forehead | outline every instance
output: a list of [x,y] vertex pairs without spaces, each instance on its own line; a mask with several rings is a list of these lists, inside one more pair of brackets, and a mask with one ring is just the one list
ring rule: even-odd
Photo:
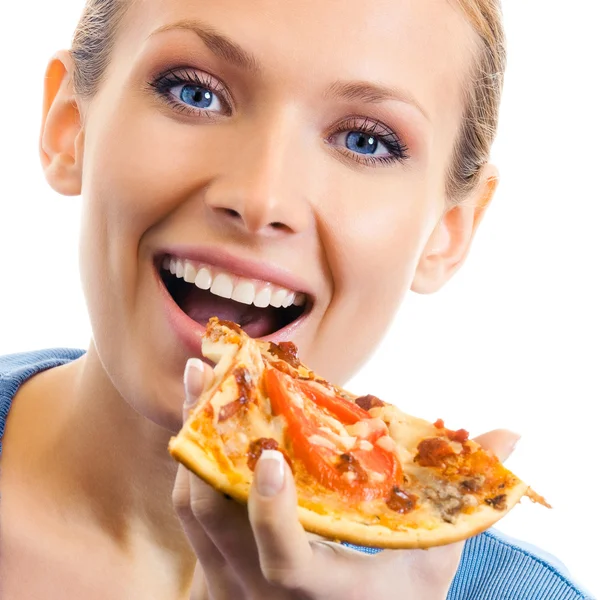
[[370,81],[407,90],[434,120],[438,115],[462,110],[462,94],[476,46],[475,33],[451,0],[220,0],[216,2],[201,0],[135,0],[124,22],[120,37],[121,42],[128,46],[126,54],[130,58],[141,52],[143,47],[166,35],[152,36],[153,32],[177,23],[195,21],[227,37],[254,56],[264,76],[292,83],[299,91],[328,86],[333,80]]

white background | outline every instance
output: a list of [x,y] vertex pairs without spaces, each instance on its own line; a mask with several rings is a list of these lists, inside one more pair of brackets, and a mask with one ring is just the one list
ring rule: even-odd
[[[449,425],[481,432],[499,426],[517,429],[524,437],[509,465],[555,506],[553,511],[525,503],[514,510],[499,527],[558,556],[591,591],[600,596],[598,483],[600,374],[599,216],[600,58],[597,4],[588,0],[505,0],[505,13],[510,57],[500,130],[493,156],[503,175],[500,190],[481,228],[467,265],[443,291],[432,297],[410,296],[377,355],[349,387],[355,390],[375,393],[422,417],[444,417]],[[37,157],[37,137],[44,67],[52,51],[67,46],[84,0],[1,2],[0,70],[0,254],[3,266],[0,282],[0,354],[57,346],[86,347],[90,332],[78,281],[76,251],[80,201],[57,196],[45,185]]]

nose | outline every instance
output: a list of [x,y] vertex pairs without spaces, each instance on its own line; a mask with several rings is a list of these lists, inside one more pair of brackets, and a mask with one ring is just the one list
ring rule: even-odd
[[233,146],[223,157],[218,172],[205,191],[205,201],[214,218],[222,225],[243,230],[247,233],[265,236],[279,236],[292,233],[299,233],[311,225],[311,209],[304,192],[307,187],[302,185],[305,169],[301,165],[305,163],[299,156],[303,153],[299,148],[298,135],[293,132],[297,128],[293,114],[287,114],[274,118],[272,114],[267,120],[241,126],[232,140]]

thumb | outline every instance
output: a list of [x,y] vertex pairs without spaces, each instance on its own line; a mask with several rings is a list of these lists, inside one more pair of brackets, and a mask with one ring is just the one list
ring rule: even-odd
[[187,363],[184,374],[184,379],[185,399],[183,407],[183,417],[185,422],[190,411],[197,403],[199,398],[203,391],[209,387],[213,381],[214,375],[213,369],[198,358],[190,358]]
[[506,461],[512,453],[521,437],[521,435],[506,429],[498,429],[481,435],[473,439],[485,449],[494,453],[499,459],[502,462]]

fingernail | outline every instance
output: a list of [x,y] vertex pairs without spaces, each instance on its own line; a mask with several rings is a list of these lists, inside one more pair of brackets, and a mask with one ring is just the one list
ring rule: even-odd
[[204,364],[200,359],[194,358],[190,358],[187,363],[184,373],[185,398],[184,408],[190,408],[195,405],[202,391],[204,374]]
[[521,438],[521,435],[515,432],[510,431],[511,437],[505,442],[503,450],[500,450],[501,453],[498,456],[502,462],[508,460],[513,453]]
[[267,497],[273,497],[282,491],[284,482],[284,471],[283,456],[279,451],[273,450],[264,450],[261,455],[256,468],[256,480],[257,490],[260,495]]
[[519,434],[515,432],[513,432],[514,436],[514,440],[510,448],[509,453],[512,454],[517,446],[522,437],[521,434]]

